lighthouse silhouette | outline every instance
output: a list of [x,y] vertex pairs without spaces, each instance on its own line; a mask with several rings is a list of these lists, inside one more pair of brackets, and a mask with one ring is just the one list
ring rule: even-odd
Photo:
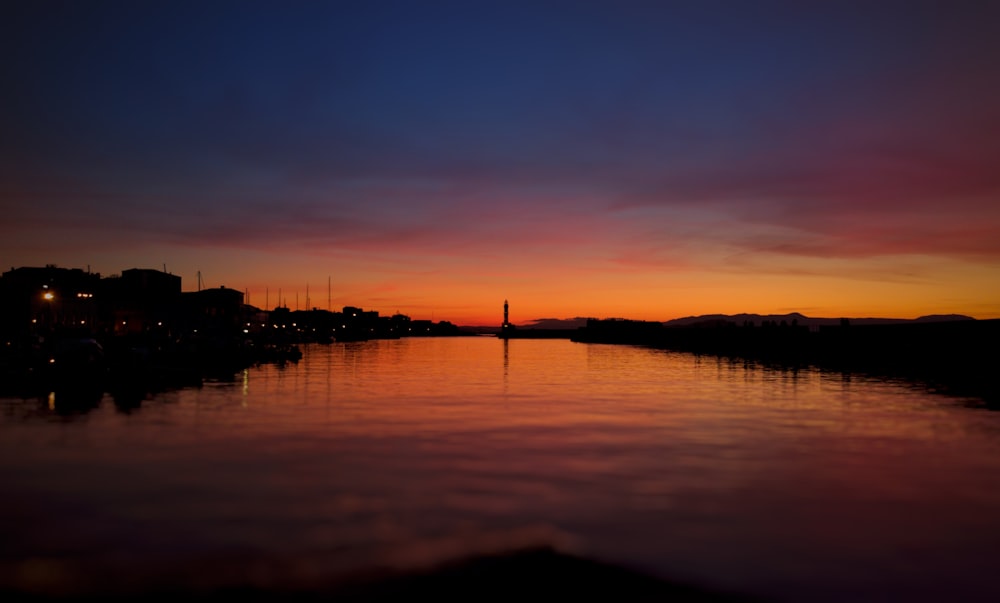
[[509,337],[513,329],[513,325],[509,321],[509,305],[507,300],[505,299],[503,308],[504,312],[503,317],[503,322],[501,326],[500,337],[505,339]]

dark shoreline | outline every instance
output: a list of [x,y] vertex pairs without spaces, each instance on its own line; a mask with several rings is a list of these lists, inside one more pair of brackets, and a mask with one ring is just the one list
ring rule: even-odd
[[739,326],[733,323],[709,326],[667,327],[660,323],[620,320],[593,320],[572,334],[571,341],[583,343],[624,344],[751,361],[782,368],[813,367],[842,373],[911,381],[935,392],[980,398],[989,409],[1000,409],[1000,380],[996,377],[1000,362],[1000,319],[873,325],[841,325],[814,329],[796,325]]

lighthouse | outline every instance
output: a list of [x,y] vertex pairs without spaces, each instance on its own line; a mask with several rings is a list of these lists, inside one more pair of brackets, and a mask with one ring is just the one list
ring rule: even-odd
[[503,321],[499,337],[506,339],[510,337],[514,328],[509,321],[509,305],[507,300],[505,299],[503,309]]

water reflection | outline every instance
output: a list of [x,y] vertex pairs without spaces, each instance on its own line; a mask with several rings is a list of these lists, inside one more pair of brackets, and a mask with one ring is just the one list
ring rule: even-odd
[[505,338],[502,340],[503,344],[503,376],[504,380],[505,392],[508,384],[509,368],[509,339]]
[[73,416],[86,413],[98,407],[103,397],[103,390],[98,387],[74,387],[66,385],[49,392],[44,398],[44,403],[39,404],[54,413],[66,416]]
[[35,402],[3,400],[0,476],[8,491],[0,521],[6,555],[0,558],[0,588],[21,584],[27,558],[55,564],[68,576],[89,576],[83,586],[123,574],[138,587],[170,578],[201,584],[255,579],[240,572],[204,574],[206,567],[233,567],[252,559],[280,582],[295,583],[321,575],[341,575],[381,565],[414,566],[465,554],[521,546],[548,545],[688,582],[785,600],[925,599],[948,593],[964,600],[987,600],[1000,594],[989,579],[1000,531],[1000,414],[976,411],[901,385],[800,368],[784,369],[739,361],[617,346],[571,344],[565,341],[459,338],[360,342],[306,347],[299,365],[254,367],[227,381],[150,396],[126,415],[106,398],[89,399],[86,412],[59,414],[60,394]]

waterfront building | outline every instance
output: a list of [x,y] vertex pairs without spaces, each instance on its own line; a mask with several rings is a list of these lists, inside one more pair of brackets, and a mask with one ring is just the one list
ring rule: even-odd
[[134,268],[122,271],[121,275],[104,279],[101,285],[102,294],[103,322],[106,328],[110,325],[110,332],[116,335],[133,335],[155,331],[169,330],[179,324],[178,304],[181,294],[182,281],[180,276],[157,270]]
[[235,332],[242,332],[244,317],[243,310],[244,292],[222,286],[218,288],[203,289],[199,291],[181,293],[181,300],[183,309],[185,326],[189,329],[211,329]]
[[13,268],[0,276],[0,330],[10,336],[41,334],[55,330],[76,330],[87,331],[95,329],[98,315],[100,275],[79,269],[60,268],[54,265],[42,267],[29,267]]

